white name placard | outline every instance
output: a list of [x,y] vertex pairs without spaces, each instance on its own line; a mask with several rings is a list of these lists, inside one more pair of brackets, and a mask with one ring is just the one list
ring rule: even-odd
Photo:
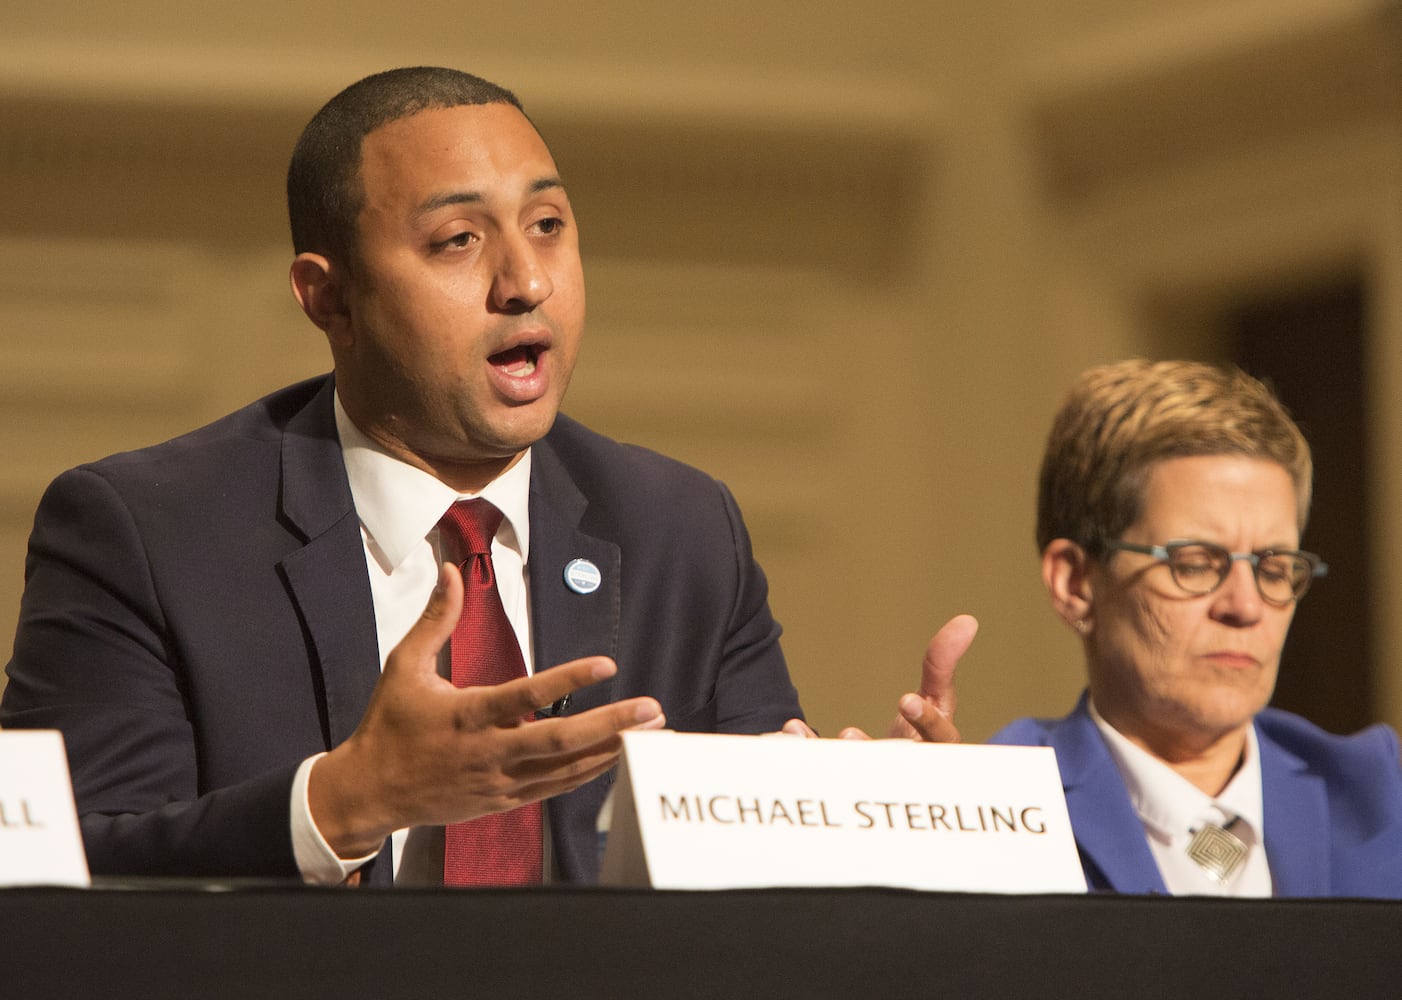
[[53,730],[0,730],[0,885],[53,885],[86,886],[91,883],[81,839],[62,736]]
[[1022,893],[1081,893],[1086,890],[1053,751],[1049,748],[927,744],[901,740],[860,741],[772,736],[742,736],[641,732],[624,734],[624,752],[615,788],[599,822],[608,829],[601,874],[603,884],[678,889],[713,889],[787,886],[882,886],[929,890]]

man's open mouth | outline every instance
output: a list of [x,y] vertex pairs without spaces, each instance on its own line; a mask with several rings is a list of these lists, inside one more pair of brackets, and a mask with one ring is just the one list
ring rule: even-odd
[[495,354],[488,358],[490,364],[512,377],[525,377],[534,373],[537,365],[538,349],[532,345],[520,345]]

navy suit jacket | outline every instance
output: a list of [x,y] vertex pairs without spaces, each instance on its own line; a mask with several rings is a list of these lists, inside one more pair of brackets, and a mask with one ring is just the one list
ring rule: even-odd
[[[1327,733],[1297,715],[1267,708],[1255,720],[1261,758],[1266,852],[1276,896],[1299,897],[1328,896],[1402,898],[1402,774],[1397,737],[1392,730],[1379,724],[1347,737]],[[1125,893],[1163,893],[1167,891],[1117,767],[1104,740],[1090,716],[1084,693],[1074,711],[1062,720],[1019,719],[996,734],[989,742],[1054,747],[1061,774],[1071,823],[1090,888]]]
[[[380,672],[375,619],[361,536],[335,429],[330,376],[288,387],[188,436],[65,472],[50,486],[38,508],[25,569],[26,583],[0,725],[63,731],[90,868],[97,874],[280,876],[297,874],[289,834],[291,781],[301,759],[340,744],[358,724]],[[767,603],[767,586],[734,500],[720,482],[651,452],[609,441],[563,416],[534,450],[529,505],[531,525],[530,581],[535,664],[541,669],[585,655],[609,655],[619,663],[615,677],[575,694],[570,714],[625,697],[652,695],[678,730],[752,733],[773,730],[800,712]],[[556,860],[566,880],[588,882],[597,878],[596,814],[612,779],[609,774],[548,803]],[[585,597],[565,586],[562,569],[577,556],[591,560],[602,571],[602,586]],[[368,873],[371,883],[388,882],[387,848]]]

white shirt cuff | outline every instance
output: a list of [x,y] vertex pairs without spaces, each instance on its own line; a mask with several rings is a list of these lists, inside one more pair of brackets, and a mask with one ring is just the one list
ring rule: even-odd
[[317,827],[311,815],[308,793],[309,777],[314,764],[326,754],[320,753],[304,760],[295,775],[291,791],[291,832],[295,860],[305,883],[312,885],[332,886],[341,884],[360,867],[377,856],[379,851],[354,859],[340,859],[328,844]]

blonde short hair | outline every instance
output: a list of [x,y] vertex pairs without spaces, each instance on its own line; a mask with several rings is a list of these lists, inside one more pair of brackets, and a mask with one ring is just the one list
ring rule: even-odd
[[1275,461],[1287,470],[1297,490],[1298,527],[1303,533],[1312,493],[1312,461],[1308,443],[1282,403],[1268,386],[1235,367],[1180,361],[1151,362],[1137,359],[1093,367],[1084,372],[1061,405],[1049,435],[1040,472],[1036,530],[1039,550],[1058,537],[1076,541],[1095,557],[1140,518],[1143,486],[1154,463],[1175,456],[1238,455]]

